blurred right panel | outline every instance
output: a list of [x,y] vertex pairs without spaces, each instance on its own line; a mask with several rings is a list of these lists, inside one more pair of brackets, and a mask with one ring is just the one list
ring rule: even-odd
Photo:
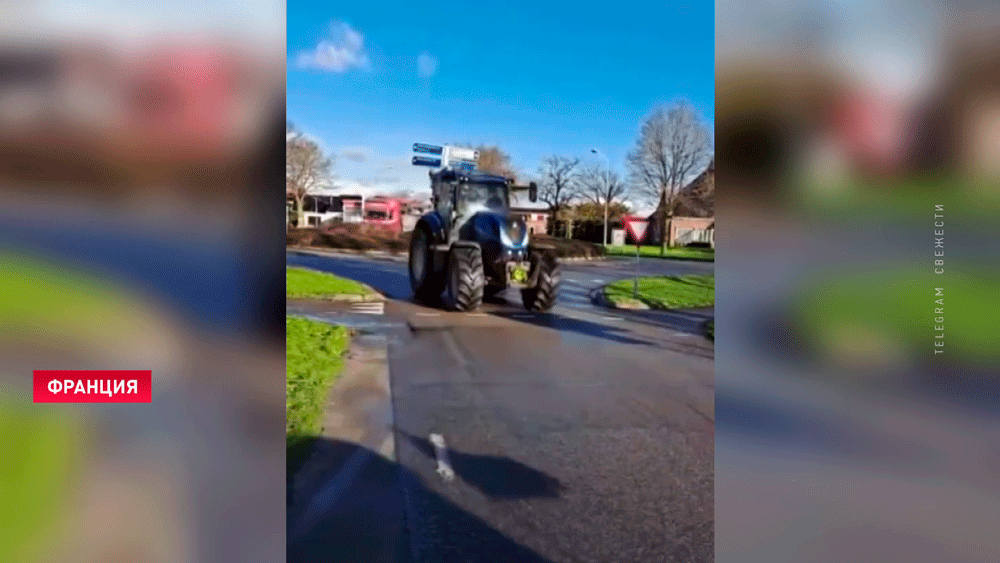
[[757,0],[717,0],[717,74],[718,240],[716,406],[716,550],[718,563],[781,562],[905,561],[911,563],[1000,561],[1000,389],[998,371],[1000,293],[995,290],[1000,179],[1000,22],[996,2],[802,0],[780,3]]

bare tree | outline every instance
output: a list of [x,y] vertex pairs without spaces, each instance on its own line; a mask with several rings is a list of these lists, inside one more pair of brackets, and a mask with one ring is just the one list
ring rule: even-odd
[[477,168],[482,171],[488,173],[515,179],[517,175],[510,161],[510,156],[497,146],[481,146],[476,149],[479,153]]
[[559,218],[560,214],[569,203],[579,195],[579,182],[580,178],[579,167],[580,159],[560,156],[552,156],[544,160],[539,170],[540,182],[538,194],[538,199],[547,204],[554,220]]
[[[596,203],[590,200],[585,200],[574,206],[575,210],[575,216],[580,219],[591,221],[603,221],[605,209],[603,203]],[[625,203],[619,202],[614,202],[609,207],[609,217],[612,222],[619,220],[621,216],[629,213],[630,209]]]
[[[580,195],[587,201],[599,207],[607,207],[609,213],[611,208],[627,193],[627,186],[617,172],[598,165],[592,165],[582,171],[580,181]],[[604,232],[605,243],[607,243],[607,221],[605,221]],[[603,218],[605,214],[602,210],[601,217]]]
[[686,101],[679,101],[668,107],[657,108],[643,123],[634,149],[628,154],[628,166],[632,182],[647,196],[658,201],[653,228],[654,237],[660,237],[664,250],[668,242],[669,225],[672,215],[676,193],[690,180],[707,166],[712,156],[712,141],[710,132],[693,108]]
[[304,213],[303,209],[305,197],[317,189],[329,184],[332,179],[332,171],[333,163],[332,158],[325,155],[321,147],[314,141],[306,137],[296,130],[290,122],[286,124],[286,192],[294,199],[297,218],[297,226],[304,226]]
[[479,155],[476,165],[478,170],[489,174],[502,176],[516,180],[518,175],[511,163],[509,155],[499,147],[494,145],[481,144],[477,146],[470,143],[461,143],[453,145],[454,146],[478,151]]

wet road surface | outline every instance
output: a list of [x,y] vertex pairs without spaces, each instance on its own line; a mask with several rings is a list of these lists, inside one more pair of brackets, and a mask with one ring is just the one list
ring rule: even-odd
[[[395,447],[386,456],[349,442],[325,444],[332,451],[362,451],[364,469],[356,472],[310,532],[291,540],[289,561],[627,561],[711,561],[713,556],[714,346],[694,329],[704,319],[695,314],[667,318],[596,308],[589,299],[591,289],[634,274],[631,260],[564,264],[559,305],[547,315],[525,312],[515,292],[485,305],[479,314],[452,313],[411,302],[405,262],[360,258],[289,254],[287,263],[351,277],[374,287],[388,296],[382,314],[352,310],[350,305],[289,303],[288,312],[384,335],[390,383]],[[712,263],[642,260],[643,275],[712,272]],[[353,545],[344,529],[355,528]]]

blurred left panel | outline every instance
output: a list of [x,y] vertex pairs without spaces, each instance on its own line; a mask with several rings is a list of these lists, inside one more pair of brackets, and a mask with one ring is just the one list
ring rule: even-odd
[[[283,561],[285,551],[284,408],[285,400],[283,217],[285,2],[280,0],[91,2],[8,0],[0,20],[0,563],[230,562]],[[148,401],[138,402],[115,378],[148,371]]]

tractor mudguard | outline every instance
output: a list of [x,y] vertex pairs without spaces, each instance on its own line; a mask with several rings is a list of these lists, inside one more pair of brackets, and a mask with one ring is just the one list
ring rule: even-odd
[[480,249],[481,251],[481,247],[478,242],[465,240],[460,240],[452,243],[451,247],[464,247]]
[[428,232],[432,235],[433,243],[440,244],[446,241],[446,235],[443,222],[437,212],[432,212],[424,215],[418,222],[417,227],[426,226]]

